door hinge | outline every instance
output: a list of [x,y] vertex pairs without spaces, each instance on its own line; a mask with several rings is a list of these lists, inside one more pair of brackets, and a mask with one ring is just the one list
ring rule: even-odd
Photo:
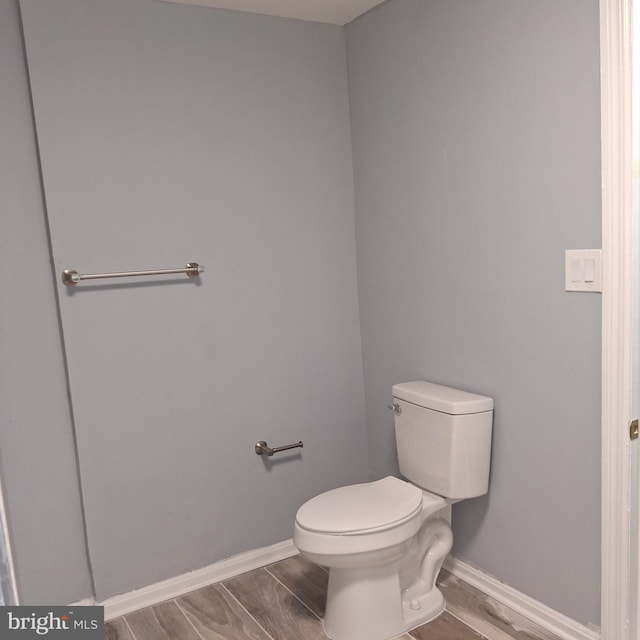
[[631,440],[637,439],[639,435],[639,420],[637,419],[633,419],[635,420],[631,421],[629,431]]

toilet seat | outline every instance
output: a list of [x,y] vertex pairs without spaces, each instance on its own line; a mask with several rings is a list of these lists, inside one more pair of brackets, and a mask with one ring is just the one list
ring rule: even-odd
[[445,499],[440,496],[424,491],[412,484],[394,477],[388,477],[377,481],[344,487],[328,491],[313,498],[299,508],[294,525],[293,541],[299,550],[310,559],[320,565],[331,562],[331,566],[345,566],[360,562],[369,554],[375,554],[376,560],[371,562],[385,561],[405,552],[412,538],[418,531],[426,518],[447,506]]
[[326,535],[349,536],[380,532],[397,527],[411,520],[419,514],[422,508],[423,494],[418,487],[394,477],[390,476],[377,481],[341,487],[321,494],[310,500],[299,508],[296,518],[296,524],[306,531]]

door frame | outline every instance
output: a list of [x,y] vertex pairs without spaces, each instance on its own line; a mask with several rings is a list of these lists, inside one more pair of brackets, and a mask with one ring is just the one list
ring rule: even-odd
[[601,106],[602,166],[602,449],[601,631],[603,640],[624,640],[630,638],[629,616],[632,592],[630,564],[637,555],[637,541],[630,538],[631,479],[629,425],[631,418],[632,368],[631,314],[632,308],[632,165],[631,147],[632,67],[632,0],[600,0]]
[[0,591],[3,597],[4,605],[20,605],[18,593],[14,558],[10,535],[6,506],[5,497],[2,483],[0,481],[0,544],[3,545],[3,556],[2,560],[6,566],[6,575],[2,576],[0,583]]

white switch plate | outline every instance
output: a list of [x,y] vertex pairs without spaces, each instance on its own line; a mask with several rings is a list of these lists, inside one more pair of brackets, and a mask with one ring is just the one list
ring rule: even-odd
[[601,249],[595,250],[565,250],[565,291],[591,292],[601,292],[602,288]]

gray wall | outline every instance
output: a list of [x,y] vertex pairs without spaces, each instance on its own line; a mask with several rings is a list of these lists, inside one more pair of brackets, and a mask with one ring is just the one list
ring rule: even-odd
[[564,293],[563,258],[565,249],[600,247],[598,2],[594,0],[482,0],[396,0],[383,5],[350,24],[347,34],[356,200],[357,254],[367,413],[373,476],[397,472],[391,415],[385,408],[393,382],[422,378],[493,396],[496,403],[491,481],[489,495],[454,507],[454,555],[484,570],[526,594],[583,623],[599,624],[600,295]]
[[[391,415],[385,409],[393,382],[423,378],[491,395],[497,400],[490,494],[454,507],[455,555],[582,623],[599,623],[599,444],[600,298],[563,292],[563,250],[600,246],[597,0],[392,0],[346,28],[351,114],[349,125],[344,31],[339,28],[141,0],[22,0],[56,274],[70,266],[85,272],[170,266],[197,259],[208,267],[199,284],[182,278],[145,284],[81,285],[76,292],[59,289],[91,556],[99,598],[154,582],[242,551],[288,538],[296,506],[318,491],[366,478],[367,465],[360,335],[362,331],[371,478],[397,472]],[[90,595],[70,413],[16,5],[0,3],[0,86],[4,100],[0,128],[10,154],[2,154],[0,252],[4,273],[26,272],[29,282],[7,280],[1,309],[0,452],[20,586],[24,602],[68,602]],[[303,454],[265,466],[251,448],[262,437],[273,445],[303,439]],[[352,133],[357,233],[353,233]],[[358,318],[354,242],[357,246],[360,306]]]
[[0,135],[3,151],[0,156],[0,271],[3,275],[3,299],[0,305],[0,451],[3,485],[21,602],[38,603],[69,603],[90,595],[91,587],[85,548],[73,435],[69,408],[45,218],[42,199],[17,1],[3,0],[0,4],[0,92],[2,99],[0,114]]
[[[99,599],[196,569],[233,554],[290,538],[297,506],[321,490],[367,479],[367,455],[354,245],[353,190],[344,30],[337,27],[144,0],[25,0],[21,2],[56,273],[72,266],[84,273],[179,266],[194,259],[207,267],[199,282],[182,277],[124,283],[84,283],[72,292],[58,283],[69,368],[91,560]],[[303,440],[304,450],[266,463],[253,452],[259,438],[273,446]]]

